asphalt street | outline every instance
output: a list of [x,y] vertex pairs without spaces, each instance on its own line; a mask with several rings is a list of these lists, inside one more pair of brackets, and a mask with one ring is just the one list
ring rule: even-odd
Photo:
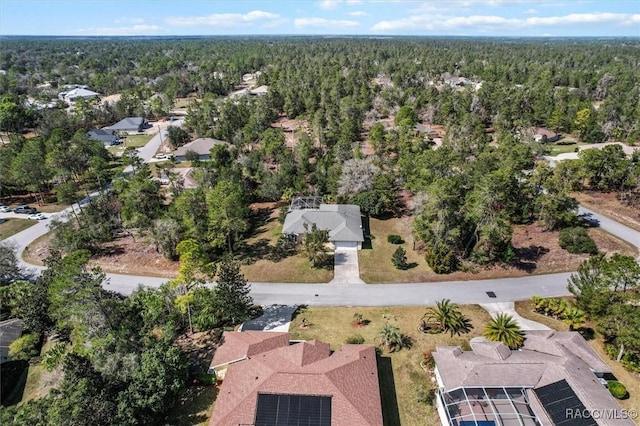
[[[313,284],[291,283],[251,283],[251,294],[256,304],[294,304],[324,306],[412,306],[432,304],[437,300],[448,298],[459,304],[503,302],[526,300],[535,295],[546,297],[568,295],[567,282],[570,273],[531,275],[526,277],[463,281],[451,281],[419,283],[377,284],[347,283]],[[116,274],[107,274],[106,288],[127,296],[140,287],[157,287],[168,280],[163,278]],[[25,247],[37,238],[48,232],[52,218],[62,218],[78,205],[74,205],[59,213],[47,215],[46,219],[8,239],[16,246],[18,253],[22,253]],[[640,233],[622,224],[594,212],[584,207],[580,207],[580,214],[588,213],[592,219],[597,220],[602,229],[640,248]],[[143,160],[148,162],[159,148],[162,138],[166,137],[166,128],[162,135],[158,134],[144,147],[139,149],[139,155]],[[24,268],[38,270],[43,268],[28,264],[20,260]],[[20,216],[12,213],[0,213],[0,217],[13,217]],[[492,292],[491,296],[486,292]]]

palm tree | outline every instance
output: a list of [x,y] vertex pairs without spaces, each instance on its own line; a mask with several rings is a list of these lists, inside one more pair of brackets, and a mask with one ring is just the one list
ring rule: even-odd
[[391,324],[386,323],[381,329],[378,335],[383,345],[387,348],[392,352],[403,347],[404,343],[404,337],[397,326],[389,325]]
[[516,349],[522,346],[524,342],[524,335],[520,327],[513,317],[507,314],[499,313],[496,317],[491,320],[485,327],[483,334],[488,340],[496,342],[501,342],[512,349]]
[[585,313],[573,305],[572,307],[568,308],[563,312],[562,319],[565,323],[569,325],[570,331],[573,331],[575,327],[581,327],[585,322],[586,318]]
[[452,337],[455,334],[468,333],[472,327],[469,319],[465,317],[459,309],[457,304],[453,303],[449,299],[445,299],[436,302],[436,307],[428,307],[422,319],[429,322],[438,324],[439,329],[441,333],[448,331],[450,332]]

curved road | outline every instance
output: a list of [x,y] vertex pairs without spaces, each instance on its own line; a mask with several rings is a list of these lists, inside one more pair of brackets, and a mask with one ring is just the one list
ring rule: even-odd
[[[458,304],[476,304],[496,302],[508,302],[528,299],[535,295],[549,297],[569,294],[566,287],[570,273],[534,275],[517,278],[507,278],[483,280],[393,284],[306,284],[282,283],[251,283],[251,294],[256,304],[300,304],[324,306],[379,306],[402,305],[409,306],[433,304],[437,300],[448,298]],[[107,274],[106,288],[126,295],[130,294],[140,286],[157,287],[168,280],[163,278],[115,274]],[[615,236],[631,243],[640,249],[640,233],[617,222],[581,206],[579,214],[590,214],[592,218],[598,220],[601,228]],[[74,205],[60,213],[49,215],[39,223],[9,238],[20,254],[33,240],[48,232],[48,225],[53,217],[61,218],[78,205]],[[144,148],[140,149],[140,155],[145,161],[149,161],[158,149],[161,136],[157,135]],[[28,264],[20,260],[22,267],[39,270],[43,268]],[[11,213],[2,213],[0,217],[25,217]],[[494,292],[496,297],[489,297],[487,292]]]

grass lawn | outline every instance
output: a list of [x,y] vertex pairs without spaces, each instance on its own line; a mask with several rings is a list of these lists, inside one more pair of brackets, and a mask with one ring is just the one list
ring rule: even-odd
[[579,146],[584,145],[583,143],[576,142],[570,144],[564,143],[566,144],[558,144],[556,143],[549,145],[550,151],[549,155],[554,156],[565,153],[575,152]]
[[0,224],[0,240],[3,240],[12,236],[24,230],[37,223],[37,221],[33,220],[26,219],[8,218],[5,223]]
[[[39,364],[32,364],[29,368],[25,389],[23,395],[22,402],[40,398],[46,396],[50,390],[58,386],[61,382],[63,378],[63,373],[61,367],[59,367],[49,373],[44,367]],[[44,344],[41,350],[41,354],[45,353],[55,342],[47,340]]]
[[[624,400],[616,400],[624,409],[637,409],[640,405],[640,375],[627,371],[620,363],[610,359],[604,351],[604,347],[602,337],[597,333],[595,333],[595,338],[587,341],[596,352],[608,365],[611,369],[614,375],[627,389],[630,395],[628,399]],[[518,313],[525,318],[540,322],[554,329],[564,331],[568,330],[568,326],[561,321],[533,312],[533,308],[530,301],[525,301],[521,302],[516,302],[515,306]],[[587,324],[587,326],[594,328],[596,324]]]
[[259,282],[292,282],[325,283],[333,280],[332,259],[328,268],[313,268],[305,255],[298,252],[277,261],[268,258],[281,233],[282,226],[277,219],[279,213],[278,208],[272,209],[263,209],[255,214],[262,218],[256,218],[257,227],[252,237],[248,239],[244,248],[243,257],[249,259],[249,263],[242,266],[241,271],[247,280]]
[[[361,278],[368,283],[417,282],[426,279],[425,275],[437,276],[430,269],[422,256],[412,249],[411,224],[407,218],[395,218],[383,220],[370,218],[371,249],[364,248],[358,252],[360,273]],[[406,270],[398,270],[393,266],[391,261],[392,255],[399,245],[389,243],[386,237],[391,234],[399,235],[406,241],[401,245],[407,253],[407,262],[416,266]]]
[[[415,390],[420,384],[426,385],[430,383],[430,376],[419,366],[425,352],[432,352],[437,346],[458,345],[468,348],[468,341],[473,337],[481,335],[484,324],[490,319],[489,315],[478,306],[463,306],[461,311],[469,317],[474,327],[470,334],[451,337],[447,334],[424,334],[417,330],[421,318],[425,311],[425,307],[351,307],[347,308],[311,307],[301,309],[291,324],[292,339],[310,340],[315,339],[329,343],[333,350],[338,350],[348,337],[358,334],[364,338],[366,344],[379,344],[376,337],[381,327],[387,322],[400,328],[412,341],[412,347],[393,353],[383,351],[378,363],[380,378],[384,421],[384,425],[431,425],[440,424],[434,407],[416,401]],[[351,325],[356,312],[363,314],[364,319],[370,321],[367,325],[361,328],[355,328]],[[304,317],[310,325],[308,329],[299,329]]]
[[168,416],[166,424],[181,426],[207,426],[213,408],[213,404],[216,398],[217,392],[215,386],[187,386],[182,395],[176,407],[173,408]]
[[127,135],[125,141],[124,146],[129,147],[133,147],[137,148],[145,145],[155,136],[153,135],[141,134],[143,135]]

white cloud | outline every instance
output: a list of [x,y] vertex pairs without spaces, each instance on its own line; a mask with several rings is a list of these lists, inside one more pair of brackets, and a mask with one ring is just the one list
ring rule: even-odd
[[144,35],[157,32],[161,30],[161,27],[156,25],[147,25],[139,24],[127,27],[122,26],[118,27],[93,27],[75,30],[77,33],[85,35],[107,36],[116,35]]
[[298,28],[332,28],[336,29],[345,28],[353,28],[359,26],[359,23],[356,21],[344,20],[332,20],[321,18],[313,17],[315,18],[299,18],[294,20],[294,25]]
[[331,10],[336,8],[342,1],[343,0],[323,0],[317,5],[321,8],[327,10]]
[[258,10],[254,10],[245,14],[234,13],[214,14],[205,16],[187,17],[175,17],[167,18],[166,22],[172,25],[181,26],[213,26],[227,28],[231,28],[243,26],[250,26],[255,23],[264,22],[268,23],[271,21],[280,20],[281,16],[277,14]]
[[482,30],[494,29],[501,29],[510,30],[516,28],[529,28],[549,26],[597,23],[607,23],[625,25],[633,24],[640,21],[639,15],[608,13],[585,13],[581,14],[571,14],[563,16],[537,17],[530,17],[525,19],[515,18],[506,18],[501,16],[489,15],[453,16],[448,16],[433,14],[414,15],[408,18],[378,22],[371,29],[375,31],[391,31],[402,30],[435,31],[445,29],[463,29],[474,28]]
[[363,1],[361,0],[323,0],[318,3],[319,7],[326,10],[332,10],[342,3],[345,3],[350,6],[358,5],[363,3]]
[[371,16],[371,15],[363,11],[353,11],[355,12],[350,12],[349,15],[355,17],[366,17]]

